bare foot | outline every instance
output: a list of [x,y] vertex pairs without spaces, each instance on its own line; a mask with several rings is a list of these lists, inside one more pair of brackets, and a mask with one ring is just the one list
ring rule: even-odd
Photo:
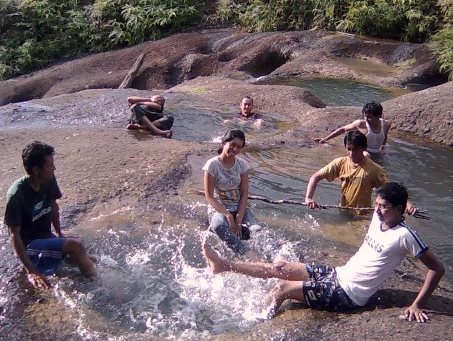
[[202,245],[203,253],[208,262],[209,266],[214,274],[217,274],[226,271],[230,270],[230,267],[227,260],[223,258],[221,258],[205,241]]
[[131,123],[132,124],[128,124],[126,127],[127,130],[137,130],[141,129],[141,126],[139,124]]
[[172,138],[172,131],[170,130],[165,130],[167,131],[163,131],[162,137],[163,136],[167,138]]

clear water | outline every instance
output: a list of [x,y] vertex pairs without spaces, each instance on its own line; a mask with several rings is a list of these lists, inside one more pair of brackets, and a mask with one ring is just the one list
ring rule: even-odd
[[[391,180],[403,183],[407,186],[411,199],[417,207],[428,210],[432,220],[422,220],[409,217],[408,222],[414,226],[422,238],[445,264],[453,264],[453,255],[450,250],[453,243],[453,231],[449,228],[451,224],[451,213],[450,209],[453,205],[453,170],[451,166],[452,147],[443,147],[433,143],[417,144],[406,135],[404,140],[400,138],[390,138],[386,155],[378,161],[386,170]],[[314,172],[336,157],[341,156],[344,152],[340,141],[333,141],[334,145],[325,146],[321,145],[311,149],[282,148],[248,151],[246,155],[256,166],[254,176],[251,180],[251,193],[278,199],[302,200],[310,177]],[[340,229],[352,219],[346,214],[341,214],[337,209],[309,211],[321,226],[328,225],[334,230]],[[324,181],[319,183],[315,196],[318,201],[325,204],[337,204],[339,200],[339,181],[331,182]],[[306,208],[293,205],[287,205],[280,207],[264,203],[257,203],[258,207],[264,211],[271,207],[283,215],[295,215],[307,212]],[[453,281],[453,274],[447,273],[446,277]]]
[[[13,340],[50,338],[62,339],[71,335],[84,340],[122,340],[177,339],[198,340],[211,337],[233,338],[244,332],[260,339],[268,338],[269,327],[275,336],[281,333],[284,337],[297,339],[310,332],[310,328],[301,330],[299,317],[283,323],[276,319],[262,323],[266,312],[265,294],[276,283],[273,279],[265,281],[234,274],[212,276],[200,254],[200,241],[205,238],[225,256],[234,256],[211,234],[206,233],[206,206],[203,198],[190,192],[202,188],[201,168],[208,157],[192,156],[188,160],[194,172],[177,195],[157,209],[129,198],[99,204],[84,214],[73,229],[75,233],[82,236],[92,252],[99,256],[99,277],[94,281],[83,280],[76,269],[64,265],[61,279],[52,279],[53,290],[45,295],[25,292],[26,286],[17,273],[18,266],[2,226],[0,252],[3,262],[0,266],[0,336]],[[299,205],[274,205],[255,200],[251,204],[259,219],[267,226],[250,241],[252,247],[268,259],[285,259],[293,261],[307,261],[319,259],[336,264],[348,254],[352,254],[360,244],[368,224],[368,218],[354,218],[335,209],[323,210],[309,210]],[[433,221],[408,219],[425,241],[446,265],[453,261],[450,249],[453,242],[450,208],[453,204],[453,172],[451,168],[451,149],[405,137],[391,137],[386,156],[381,161],[393,180],[404,182],[409,188],[412,200],[420,207],[428,209]],[[310,175],[331,160],[344,154],[340,138],[330,144],[312,148],[280,147],[266,148],[248,147],[243,155],[254,167],[250,182],[250,193],[277,199],[302,200]],[[167,108],[177,116],[174,134],[185,140],[211,142],[220,136],[227,127],[242,125],[239,121],[225,122],[231,114],[199,104],[193,104],[173,93],[174,106]],[[44,110],[41,115],[9,116],[9,129],[25,124],[53,124],[59,126],[92,124],[95,119],[100,125],[118,127],[124,124],[124,113],[113,113],[109,119],[82,113],[76,115],[72,108],[67,108],[68,117]],[[321,203],[336,204],[339,198],[339,183],[320,182],[315,196]],[[257,131],[245,126],[251,141],[275,134],[285,123],[285,119],[273,114],[272,125]],[[17,319],[30,326],[30,331],[17,328]],[[447,278],[452,279],[451,273],[447,271]]]
[[[117,90],[113,92],[106,90],[96,90],[88,92],[83,92],[76,95],[62,95],[45,100],[47,105],[42,104],[40,100],[31,102],[16,103],[0,107],[0,129],[12,129],[28,127],[46,127],[54,129],[65,127],[102,127],[123,128],[127,125],[130,115],[126,103],[126,98],[132,94],[124,90]],[[176,118],[172,129],[174,139],[186,141],[209,142],[216,140],[229,128],[239,128],[245,131],[249,139],[264,138],[277,134],[294,122],[279,113],[265,114],[265,124],[258,129],[254,128],[251,121],[243,121],[235,117],[238,110],[238,106],[220,109],[179,93],[169,93],[165,95],[167,102],[164,113],[171,114]],[[138,139],[145,139],[151,137],[150,133],[139,131],[128,131]],[[136,93],[137,96],[148,96],[150,92]]]
[[395,97],[395,93],[388,89],[381,88],[368,84],[351,80],[343,79],[332,79],[320,78],[306,79],[292,77],[294,78],[271,78],[259,84],[268,84],[279,85],[296,86],[305,88],[309,90],[320,99],[328,106],[363,106],[365,103],[373,101],[382,102],[391,99]]
[[[43,306],[48,306],[47,314],[60,314],[58,308],[70,311],[71,330],[85,340],[109,339],[114,340],[165,338],[196,340],[212,336],[226,336],[253,330],[255,334],[265,338],[265,329],[260,322],[265,318],[266,309],[265,294],[277,282],[273,280],[260,280],[234,274],[211,276],[200,253],[200,241],[205,238],[225,256],[234,256],[213,235],[206,233],[206,206],[202,197],[190,193],[202,187],[201,168],[206,158],[198,155],[188,158],[194,172],[180,191],[180,197],[171,198],[159,211],[135,202],[132,198],[98,205],[87,213],[75,228],[78,234],[83,236],[100,260],[98,279],[94,282],[84,281],[72,267],[65,266],[61,280],[54,280],[53,294]],[[360,244],[368,224],[368,217],[354,218],[335,209],[323,210],[309,210],[299,205],[274,205],[252,200],[251,204],[258,217],[268,225],[251,240],[251,246],[269,259],[285,259],[295,261],[320,260],[337,263],[339,255],[353,253]],[[448,227],[451,218],[453,172],[448,166],[451,150],[434,145],[419,146],[406,140],[392,138],[389,143],[388,153],[383,161],[391,178],[408,184],[412,199],[419,207],[428,209],[433,221],[408,219],[425,241],[446,265],[453,261],[449,247],[453,242],[453,234]],[[272,198],[302,200],[309,176],[320,167],[343,152],[340,144],[310,148],[292,148],[246,149],[243,156],[254,166],[251,178],[251,194],[262,195]],[[320,182],[315,196],[321,203],[336,204],[339,197],[339,183]],[[4,330],[14,329],[14,320],[2,321]],[[44,329],[65,336],[56,326],[46,325]],[[2,251],[6,259],[14,259],[9,247]],[[39,311],[32,309],[27,313],[31,319],[39,317]],[[277,319],[269,322],[281,327]],[[2,290],[8,296],[5,283]],[[25,294],[21,300],[28,300]]]

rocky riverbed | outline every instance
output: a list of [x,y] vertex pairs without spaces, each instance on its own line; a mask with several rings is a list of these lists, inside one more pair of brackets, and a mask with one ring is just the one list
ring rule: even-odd
[[[295,87],[253,84],[257,77],[299,75],[303,76],[346,77],[389,86],[399,86],[413,82],[430,82],[439,78],[433,57],[426,46],[364,39],[347,35],[338,35],[319,31],[255,34],[247,34],[231,30],[181,34],[127,49],[92,56],[61,64],[25,77],[0,83],[0,149],[0,192],[5,193],[9,185],[24,174],[19,153],[25,144],[38,138],[56,147],[56,173],[64,196],[60,203],[63,226],[69,229],[83,222],[87,214],[100,205],[119,205],[123,199],[130,204],[147,202],[149,220],[160,220],[162,208],[176,197],[185,198],[181,189],[187,177],[193,172],[187,160],[190,155],[206,158],[215,153],[217,146],[211,139],[201,138],[203,126],[197,126],[197,122],[219,122],[218,128],[211,127],[211,137],[217,136],[226,128],[222,120],[235,110],[243,95],[253,96],[257,110],[269,118],[276,117],[284,123],[275,132],[251,133],[251,144],[259,148],[274,145],[295,145],[305,148],[313,146],[312,138],[360,116],[360,107],[328,107],[308,90]],[[429,337],[436,340],[452,339],[453,285],[443,280],[428,305],[431,319],[427,324],[410,323],[399,318],[403,307],[409,304],[421,286],[424,270],[417,262],[406,260],[365,309],[349,314],[314,312],[293,304],[274,319],[255,324],[244,333],[223,333],[205,338],[221,339],[316,340],[372,340],[397,338],[403,340]],[[41,294],[32,292],[17,300],[17,295],[28,284],[20,282],[18,261],[13,257],[5,231],[2,235],[2,254],[6,262],[0,268],[2,299],[0,303],[0,336],[39,339],[61,338],[60,326],[66,326],[65,339],[81,339],[77,326],[61,302],[47,297],[44,311],[40,311]],[[426,90],[398,97],[383,103],[385,114],[393,123],[394,130],[408,132],[451,146],[453,142],[452,123],[452,103],[453,83],[449,82]],[[167,109],[175,115],[177,122],[173,140],[153,137],[141,132],[128,132],[124,128],[128,116],[126,98],[132,95],[146,95],[164,93],[167,99]],[[139,54],[146,50],[147,54],[141,71],[132,84],[136,89],[115,89]],[[328,255],[333,265],[344,263],[353,248],[340,248],[340,252]],[[386,72],[371,71],[359,62],[375,63],[375,68],[386,68]],[[46,319],[45,309],[50,309],[54,327]],[[5,212],[5,195],[0,198],[0,211]],[[191,112],[203,112],[202,121],[198,115],[191,116]]]

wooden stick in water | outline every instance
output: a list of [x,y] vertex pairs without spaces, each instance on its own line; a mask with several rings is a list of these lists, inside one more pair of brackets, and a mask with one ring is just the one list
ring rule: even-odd
[[[258,200],[269,203],[274,204],[291,204],[303,206],[307,206],[307,204],[301,201],[285,199],[277,200],[270,199],[266,197],[262,196],[253,195],[249,195],[248,198],[250,200]],[[350,210],[363,212],[368,211],[373,211],[375,208],[367,207],[358,208],[352,207],[346,207],[338,205],[329,205],[319,204],[320,208],[323,209],[334,208],[346,210]],[[427,215],[427,211],[423,210],[417,210],[412,216],[419,219],[431,220],[431,216]],[[200,195],[205,195],[204,191],[196,190],[189,192]]]

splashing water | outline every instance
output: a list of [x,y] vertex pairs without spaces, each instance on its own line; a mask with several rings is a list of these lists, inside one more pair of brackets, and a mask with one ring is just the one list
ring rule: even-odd
[[[204,237],[226,257],[234,256],[213,234],[199,229],[190,218],[197,215],[196,210],[206,210],[205,205],[198,202],[188,202],[180,209],[188,218],[183,218],[179,224],[168,225],[170,213],[163,211],[159,224],[149,227],[125,225],[106,228],[102,233],[102,227],[113,220],[124,221],[124,215],[133,214],[135,209],[118,210],[113,207],[110,212],[95,212],[95,219],[87,217],[93,226],[101,228],[100,236],[90,247],[99,257],[98,276],[94,281],[85,280],[77,270],[67,265],[63,266],[62,278],[53,280],[53,294],[58,301],[71,311],[75,332],[85,340],[107,339],[112,340],[122,340],[152,337],[179,338],[196,340],[207,336],[244,330],[268,317],[268,302],[263,298],[277,281],[255,279],[232,273],[213,276],[201,254],[201,241]],[[250,242],[252,248],[271,259],[299,260],[302,236],[295,241],[287,240],[276,229],[263,228]],[[304,221],[293,221],[303,230]],[[139,229],[140,233],[133,233],[134,229]]]

